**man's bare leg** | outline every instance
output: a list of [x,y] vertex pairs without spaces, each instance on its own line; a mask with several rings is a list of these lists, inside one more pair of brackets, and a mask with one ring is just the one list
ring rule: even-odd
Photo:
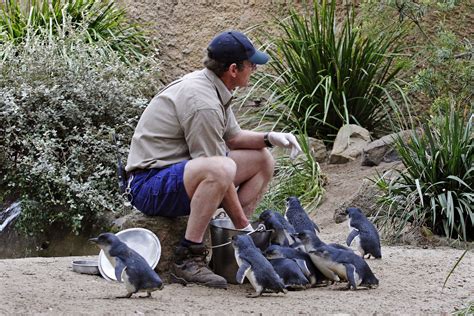
[[232,159],[225,157],[211,157],[207,158],[199,158],[191,160],[186,164],[184,172],[184,185],[190,199],[190,213],[185,234],[185,238],[190,241],[198,243],[202,242],[206,228],[213,215],[223,200],[226,193],[233,184],[236,172],[236,164]]
[[[246,216],[250,217],[266,191],[269,183],[273,176],[275,162],[269,150],[265,148],[258,150],[234,150],[230,152],[229,157],[236,163],[237,169],[234,181],[234,185],[239,187],[237,194],[242,208]],[[235,199],[226,197],[223,202],[224,209],[229,213],[230,210],[235,209]]]

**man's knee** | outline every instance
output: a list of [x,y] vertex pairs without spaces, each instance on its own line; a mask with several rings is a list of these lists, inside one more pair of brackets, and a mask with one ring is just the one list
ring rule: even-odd
[[270,174],[268,175],[272,176],[274,171],[275,165],[275,160],[272,155],[270,151],[267,149],[265,148],[260,150],[261,156],[261,162],[262,170],[265,170],[265,173]]
[[225,182],[226,185],[232,183],[235,177],[237,168],[236,163],[231,159],[227,157],[215,157],[214,161],[209,161],[208,176],[212,178],[217,181]]
[[185,177],[189,176],[196,179],[200,179],[199,182],[204,180],[211,181],[218,183],[226,187],[234,180],[237,168],[236,163],[231,159],[227,157],[209,157],[207,158],[200,158],[190,161],[190,165],[186,173]]

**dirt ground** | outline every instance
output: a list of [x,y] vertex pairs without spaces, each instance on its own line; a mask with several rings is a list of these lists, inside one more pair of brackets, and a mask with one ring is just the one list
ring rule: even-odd
[[[368,260],[369,265],[381,282],[378,289],[350,291],[343,290],[345,284],[337,284],[326,287],[282,294],[268,294],[255,299],[247,298],[245,294],[254,292],[250,284],[231,285],[228,290],[211,289],[198,286],[184,286],[167,283],[162,291],[154,292],[152,298],[142,299],[134,296],[130,299],[115,299],[125,293],[124,285],[107,281],[101,277],[75,273],[71,268],[71,261],[84,257],[29,258],[0,260],[0,314],[190,314],[270,314],[274,313],[297,314],[431,314],[450,313],[462,308],[474,301],[474,256],[472,252],[468,252],[443,290],[442,285],[452,266],[464,251],[445,247],[382,246],[383,260]],[[361,166],[357,162],[341,166],[322,166],[328,177],[327,195],[322,205],[311,214],[321,229],[321,238],[328,242],[344,242],[348,232],[347,223],[335,224],[332,218],[335,206],[354,193],[363,178],[373,173],[375,169]],[[379,170],[389,167],[381,165]]]

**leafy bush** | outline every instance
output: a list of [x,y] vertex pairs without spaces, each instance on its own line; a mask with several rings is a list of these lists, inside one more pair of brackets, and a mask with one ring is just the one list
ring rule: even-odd
[[433,105],[435,114],[438,102],[445,103],[453,98],[459,106],[470,107],[474,89],[474,70],[472,59],[474,53],[472,40],[470,36],[470,17],[464,13],[472,9],[472,1],[464,0],[427,0],[423,1],[405,0],[383,0],[379,1],[362,2],[359,17],[363,22],[363,32],[370,37],[384,31],[387,27],[402,26],[398,21],[405,21],[404,25],[407,35],[405,39],[408,43],[403,55],[397,62],[404,62],[404,70],[397,75],[404,81],[402,88],[412,101],[418,113],[428,112]]
[[138,24],[129,22],[124,9],[120,8],[112,0],[32,0],[26,1],[10,0],[0,2],[0,42],[12,41],[16,43],[23,41],[39,30],[47,29],[52,34],[64,33],[62,29],[66,25],[84,29],[83,35],[86,41],[93,42],[101,40],[108,42],[113,49],[120,52],[124,58],[130,54],[136,58],[150,51],[151,47],[147,36],[144,31]]
[[354,14],[348,14],[341,25],[337,25],[335,13],[336,1],[313,1],[312,8],[302,15],[293,9],[288,18],[276,21],[276,28],[283,34],[281,37],[264,34],[270,43],[266,49],[272,59],[269,64],[270,72],[257,72],[253,91],[266,92],[269,96],[268,101],[259,109],[264,122],[287,127],[291,130],[301,128],[302,123],[309,136],[329,141],[333,140],[339,128],[344,124],[353,123],[358,124],[372,131],[382,126],[387,113],[383,107],[386,96],[384,88],[388,86],[400,70],[400,66],[393,65],[394,54],[398,50],[397,41],[402,35],[398,32],[382,32],[371,38],[363,36],[355,22]]
[[435,234],[466,240],[474,240],[474,171],[473,118],[471,113],[466,117],[453,106],[448,111],[425,123],[421,134],[413,133],[409,141],[405,142],[400,138],[396,140],[396,147],[406,168],[390,180],[383,176],[378,179],[378,186],[385,191],[385,195],[380,202],[383,206],[378,216],[384,226],[394,228],[396,234],[400,234],[409,222],[415,227],[426,225],[431,228]]
[[[424,56],[423,67],[417,72],[409,86],[409,92],[413,94],[420,93],[424,95],[436,105],[439,102],[445,102],[450,99],[455,98],[456,104],[465,105],[470,103],[473,97],[474,85],[474,67],[470,58],[474,53],[471,42],[467,39],[460,41],[454,33],[441,27],[432,43],[426,46],[422,51]],[[436,107],[432,110],[436,111]]]
[[75,34],[75,29],[70,27],[68,37],[51,37],[47,34],[40,34],[16,45],[0,42],[0,49],[3,53],[3,61],[0,65],[0,164],[1,171],[0,186],[4,197],[22,198],[23,211],[18,223],[27,233],[47,228],[52,222],[59,222],[78,232],[86,222],[96,221],[105,212],[117,212],[123,209],[123,200],[119,194],[116,178],[116,150],[110,139],[110,133],[115,130],[124,140],[120,148],[121,153],[126,152],[131,135],[141,112],[158,87],[157,68],[153,59],[142,58],[137,64],[127,65],[104,42],[87,43],[81,33]]

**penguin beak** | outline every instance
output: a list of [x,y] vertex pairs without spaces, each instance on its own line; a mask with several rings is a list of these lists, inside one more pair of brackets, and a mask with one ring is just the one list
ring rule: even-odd
[[90,238],[89,241],[93,243],[96,243],[97,245],[98,241],[98,238]]

